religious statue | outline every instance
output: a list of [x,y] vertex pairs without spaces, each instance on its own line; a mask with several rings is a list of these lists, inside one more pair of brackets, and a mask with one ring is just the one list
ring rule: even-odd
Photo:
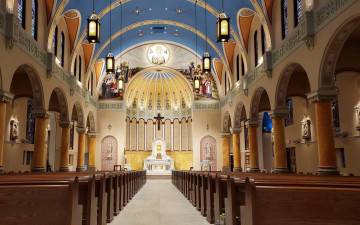
[[210,159],[211,157],[211,146],[208,142],[206,145],[205,157],[206,159]]
[[195,69],[194,62],[190,62],[189,69],[190,79],[192,82],[194,75]]
[[207,79],[205,83],[206,89],[207,98],[212,98],[212,83],[210,79]]
[[18,139],[18,130],[19,122],[17,120],[13,119],[12,121],[11,119],[10,126],[10,138],[12,141],[16,141],[14,140]]
[[112,147],[112,143],[108,143],[108,146],[106,159],[108,160],[112,160],[112,154],[113,150]]
[[304,114],[304,119],[302,121],[302,138],[306,140],[310,140],[311,138],[310,132],[311,134],[310,125],[310,119],[305,115]]

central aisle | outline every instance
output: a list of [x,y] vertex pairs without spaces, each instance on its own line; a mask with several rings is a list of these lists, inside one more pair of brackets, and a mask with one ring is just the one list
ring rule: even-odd
[[171,179],[167,180],[149,180],[120,213],[119,215],[115,217],[111,225],[209,225],[205,218],[192,205],[171,182]]

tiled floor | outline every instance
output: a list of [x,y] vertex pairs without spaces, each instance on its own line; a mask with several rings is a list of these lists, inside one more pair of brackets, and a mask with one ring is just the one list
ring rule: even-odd
[[191,204],[171,182],[171,180],[148,180],[145,185],[135,196],[120,213],[119,215],[115,217],[111,225],[209,225],[205,218]]

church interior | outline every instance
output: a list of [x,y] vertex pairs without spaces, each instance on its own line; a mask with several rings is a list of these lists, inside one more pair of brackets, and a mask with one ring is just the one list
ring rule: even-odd
[[[64,225],[147,224],[252,224],[360,224],[360,94],[360,61],[356,52],[360,52],[360,1],[353,0],[60,0],[0,0],[0,209],[0,224],[60,224]],[[20,223],[14,208],[28,212]],[[137,217],[139,213],[146,215],[147,219]],[[38,216],[39,212],[47,212],[47,216]],[[60,203],[49,207],[54,200]]]

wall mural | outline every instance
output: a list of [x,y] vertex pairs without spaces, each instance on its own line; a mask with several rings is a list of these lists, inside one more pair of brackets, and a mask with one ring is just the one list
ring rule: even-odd
[[105,171],[109,170],[113,170],[115,164],[116,165],[117,164],[118,150],[118,143],[115,137],[111,136],[107,136],[103,138],[101,145],[101,170]]
[[208,135],[202,138],[200,144],[200,162],[203,162],[204,159],[209,160],[211,166],[211,170],[214,171],[218,170],[217,169],[217,156],[216,141],[214,137]]

